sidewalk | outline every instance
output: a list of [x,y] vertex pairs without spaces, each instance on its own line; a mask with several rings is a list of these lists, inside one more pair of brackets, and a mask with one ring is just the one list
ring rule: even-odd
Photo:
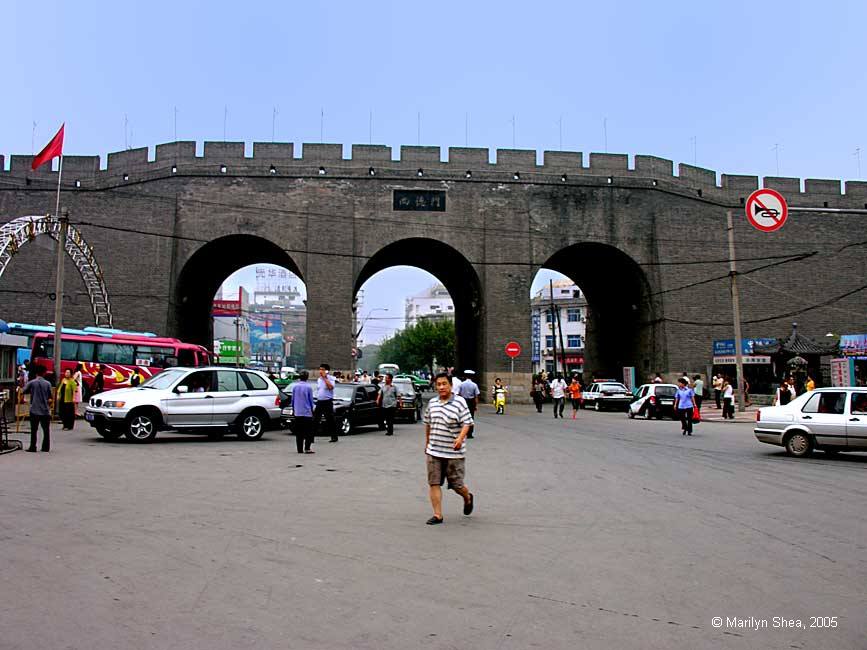
[[723,419],[721,409],[717,409],[712,402],[709,406],[706,402],[702,407],[701,412],[702,420],[710,422],[731,422],[750,423],[755,422],[756,414],[759,407],[754,405],[747,407],[743,413],[739,412],[735,410],[734,420]]

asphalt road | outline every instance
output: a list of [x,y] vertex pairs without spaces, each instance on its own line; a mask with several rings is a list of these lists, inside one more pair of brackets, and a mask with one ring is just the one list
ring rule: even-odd
[[[508,649],[549,648],[866,648],[867,638],[867,455],[795,460],[754,440],[749,423],[702,423],[690,439],[680,435],[677,422],[630,421],[622,414],[581,412],[578,420],[558,420],[518,407],[499,417],[484,405],[468,458],[467,482],[477,499],[474,515],[462,517],[460,497],[445,495],[445,525],[429,527],[421,425],[399,425],[393,438],[371,428],[332,444],[317,438],[316,455],[298,456],[292,438],[274,431],[257,443],[162,435],[152,446],[104,442],[80,422],[72,433],[57,432],[52,453],[0,455],[0,649],[37,649],[438,648]],[[775,628],[775,617],[800,621],[807,629]],[[814,618],[836,628],[810,628]]]

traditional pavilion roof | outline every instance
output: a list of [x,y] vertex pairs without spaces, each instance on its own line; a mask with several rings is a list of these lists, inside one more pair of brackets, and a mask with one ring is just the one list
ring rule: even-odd
[[800,334],[797,329],[797,323],[792,323],[792,334],[787,338],[778,338],[776,344],[764,346],[754,346],[753,350],[754,354],[762,354],[766,355],[781,354],[808,355],[832,355],[839,354],[839,342],[827,343],[820,343]]

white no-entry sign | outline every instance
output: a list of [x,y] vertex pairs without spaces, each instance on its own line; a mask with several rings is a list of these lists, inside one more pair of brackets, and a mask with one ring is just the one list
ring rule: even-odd
[[786,201],[780,193],[771,189],[760,189],[752,193],[746,202],[745,208],[747,220],[757,229],[764,232],[773,232],[782,227],[788,218],[788,209]]

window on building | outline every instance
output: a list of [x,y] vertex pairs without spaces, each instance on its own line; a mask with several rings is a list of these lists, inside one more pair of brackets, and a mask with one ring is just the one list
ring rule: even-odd
[[545,313],[546,322],[548,323],[552,323],[553,321],[553,314],[550,310],[546,310]]
[[572,348],[578,348],[582,347],[582,341],[580,335],[567,335],[567,347]]
[[553,348],[554,346],[554,336],[552,335],[546,335],[545,339],[547,343],[544,345],[548,348]]
[[568,308],[567,313],[567,322],[580,322],[580,308]]

